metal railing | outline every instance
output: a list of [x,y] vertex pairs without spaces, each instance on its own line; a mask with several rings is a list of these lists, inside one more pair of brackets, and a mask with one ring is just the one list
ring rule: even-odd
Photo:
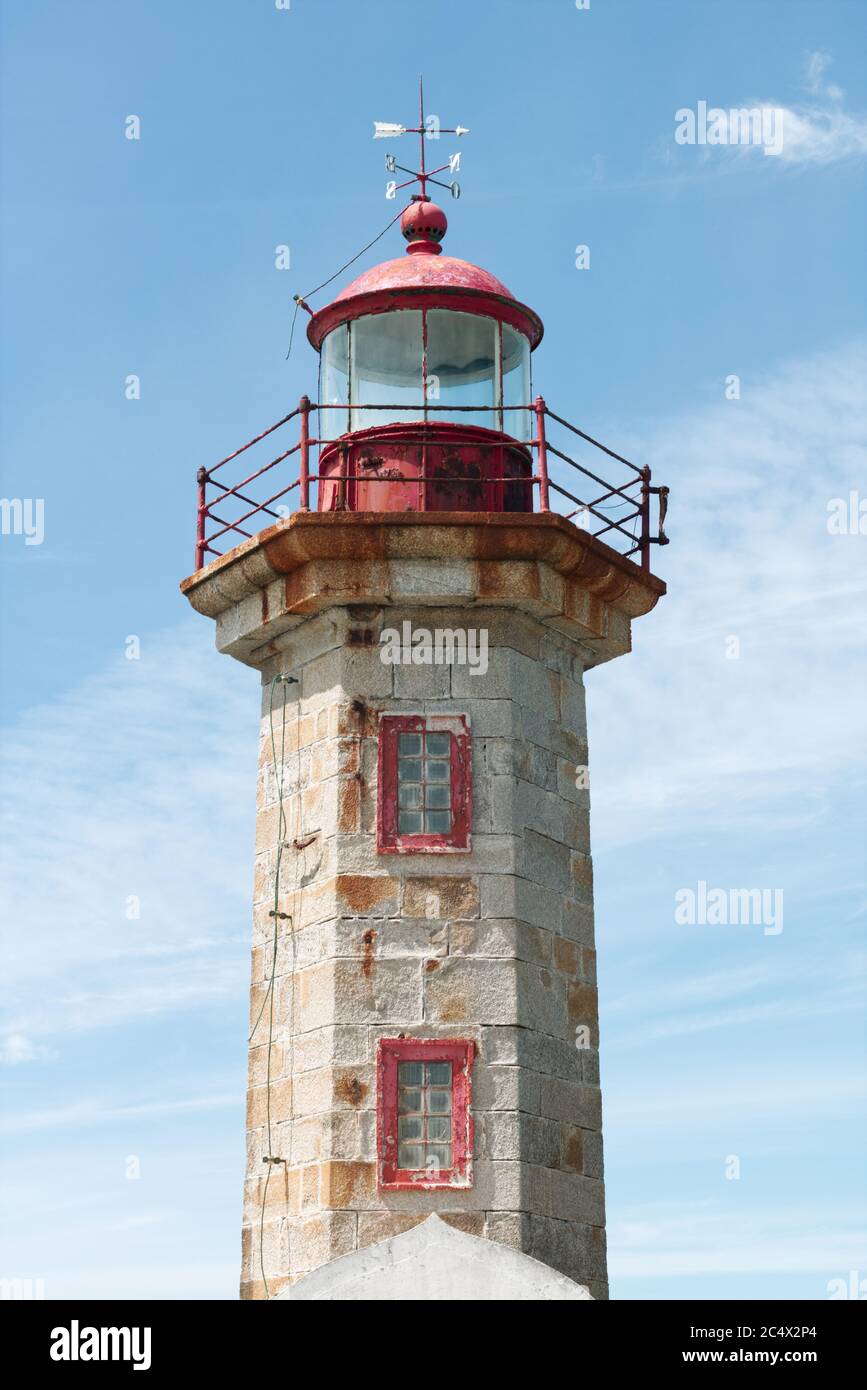
[[[650,570],[650,546],[668,544],[664,530],[669,488],[652,485],[650,467],[641,468],[548,409],[541,395],[530,405],[501,408],[532,414],[532,436],[525,440],[500,433],[488,441],[477,427],[471,436],[449,431],[453,444],[472,444],[473,448],[529,452],[533,471],[526,477],[498,474],[472,478],[473,484],[498,483],[513,487],[538,488],[538,511],[555,511],[627,557],[638,555],[641,568]],[[479,413],[486,420],[500,411],[489,406],[447,406],[425,403],[425,421],[411,421],[413,434],[399,433],[400,444],[422,444],[422,471],[418,478],[319,473],[318,461],[325,446],[354,444],[352,432],[333,439],[314,437],[310,431],[310,414],[326,410],[348,411],[351,407],[314,404],[304,395],[296,409],[208,469],[201,467],[197,474],[198,490],[195,565],[197,572],[215,558],[295,511],[309,511],[312,485],[374,481],[379,485],[432,481],[424,472],[424,445],[435,446],[443,441],[425,432],[428,412]],[[297,418],[298,441],[230,486],[222,484],[214,475]],[[546,422],[552,422],[562,432],[567,432],[626,471],[621,483],[610,482],[560,448]],[[364,414],[385,410],[393,416],[401,411],[418,412],[418,405],[364,405]],[[574,506],[570,511],[551,506],[552,491]],[[657,497],[657,533],[652,535],[651,498]],[[287,460],[298,454],[297,474]],[[462,478],[454,476],[449,483],[458,486]],[[313,449],[320,450],[314,466]],[[375,424],[367,437],[375,438]],[[590,483],[589,495],[580,496]]]

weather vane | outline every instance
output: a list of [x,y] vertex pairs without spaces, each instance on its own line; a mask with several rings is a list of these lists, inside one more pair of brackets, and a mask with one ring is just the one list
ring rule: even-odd
[[395,123],[374,122],[374,139],[385,139],[409,134],[420,134],[420,167],[416,172],[397,163],[394,155],[386,155],[386,169],[388,173],[403,172],[412,176],[401,184],[394,181],[389,182],[386,189],[386,198],[393,199],[400,190],[418,182],[421,192],[413,195],[413,201],[428,201],[427,186],[429,182],[449,190],[454,198],[460,197],[460,185],[455,181],[447,184],[434,176],[447,171],[451,173],[459,172],[461,154],[452,155],[447,163],[430,172],[426,170],[425,151],[425,138],[438,138],[441,133],[452,133],[459,137],[469,133],[469,129],[459,125],[454,128],[441,128],[437,120],[435,128],[429,128],[425,118],[424,108],[423,79],[419,78],[419,127],[407,127]]

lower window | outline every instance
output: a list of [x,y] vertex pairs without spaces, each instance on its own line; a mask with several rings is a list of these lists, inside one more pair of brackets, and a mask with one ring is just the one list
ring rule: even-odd
[[424,1040],[400,1038],[380,1040],[378,1056],[378,1094],[377,1098],[379,1187],[386,1189],[469,1187],[472,1182],[472,1158],[471,1071],[475,1048],[472,1040]]

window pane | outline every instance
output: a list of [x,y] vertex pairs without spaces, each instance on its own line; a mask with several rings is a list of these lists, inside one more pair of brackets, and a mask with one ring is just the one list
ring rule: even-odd
[[451,1168],[451,1145],[440,1145],[438,1146],[430,1146],[427,1150],[427,1166],[435,1170],[443,1171]]
[[[531,401],[530,364],[530,349],[528,339],[507,325],[502,324],[503,380],[503,406],[527,406]],[[534,431],[534,416],[530,410],[504,410],[504,432],[521,441],[531,439]]]
[[450,753],[451,735],[448,733],[438,733],[428,732],[426,735],[426,751],[429,757],[448,757]]
[[[427,314],[427,353],[428,403],[435,407],[478,406],[493,407],[496,403],[498,338],[496,321],[482,316],[443,310],[430,310]],[[495,410],[460,411],[447,409],[432,410],[428,418],[493,428],[498,428]]]
[[[422,1117],[405,1117],[399,1119],[398,1130],[399,1140],[421,1140],[423,1136],[422,1132],[423,1122]],[[434,1138],[450,1137],[436,1134]],[[443,1122],[439,1120],[435,1122],[439,1125]]]
[[451,1085],[452,1073],[452,1064],[449,1062],[437,1062],[428,1064],[428,1073],[427,1080],[429,1085]]
[[418,1170],[423,1167],[425,1150],[421,1145],[399,1145],[398,1164],[400,1168],[411,1170]]
[[[441,1117],[429,1116],[427,1126],[427,1137],[429,1141],[451,1141],[451,1118],[447,1114]],[[421,1122],[414,1119],[405,1123],[417,1124]]]
[[413,809],[421,807],[421,788],[420,784],[407,783],[401,783],[399,790],[399,807],[404,808]]
[[400,755],[413,755],[420,756],[422,751],[421,742],[421,734],[399,734],[399,751]]
[[402,1085],[420,1086],[423,1082],[423,1063],[419,1062],[407,1062],[399,1064],[398,1074],[399,1084]]
[[425,803],[428,808],[448,808],[450,804],[450,789],[448,785],[444,784],[432,784],[425,787]]
[[401,758],[399,761],[399,776],[401,781],[416,782],[421,781],[421,760],[415,759]]
[[399,811],[399,832],[402,834],[422,834],[422,814],[419,812],[407,811]]
[[427,1107],[428,1113],[432,1115],[449,1115],[451,1112],[451,1089],[445,1089],[441,1090],[435,1089],[428,1091],[427,1096],[428,1105]]
[[325,406],[344,405],[348,408],[343,410],[325,409],[320,415],[321,437],[326,440],[336,438],[349,430],[349,333],[347,324],[342,324],[327,335],[322,344],[320,359],[320,402]]
[[450,812],[446,811],[431,811],[426,813],[425,822],[425,828],[427,833],[436,834],[448,833],[451,828],[451,819]]
[[422,1105],[422,1091],[419,1089],[406,1089],[401,1087],[399,1094],[399,1112],[402,1114],[409,1113],[416,1114],[420,1113]]
[[442,761],[430,761],[427,765],[427,775],[426,780],[431,781],[445,782],[449,780],[450,772],[450,766],[448,762]]
[[[351,373],[352,429],[356,430],[386,423],[402,423],[423,418],[424,396],[423,389],[422,316],[420,311],[401,310],[361,317],[353,323],[351,338]],[[418,408],[392,411],[370,408],[376,406],[404,405]]]

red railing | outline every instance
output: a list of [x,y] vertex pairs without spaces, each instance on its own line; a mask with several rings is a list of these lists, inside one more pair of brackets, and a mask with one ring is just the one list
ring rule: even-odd
[[[652,486],[650,468],[640,468],[550,410],[540,396],[530,405],[503,408],[534,415],[533,437],[518,444],[531,452],[536,469],[524,482],[539,490],[539,511],[556,511],[628,557],[638,554],[642,569],[650,569],[650,546],[668,544],[664,529],[669,488]],[[313,437],[310,432],[310,413],[322,410],[348,411],[349,407],[313,405],[305,395],[293,411],[209,469],[199,468],[196,543],[196,571],[228,550],[296,510],[309,511],[311,485],[335,479],[312,470],[312,449],[351,441],[351,435],[336,440]],[[299,441],[231,486],[223,484],[215,478],[216,473],[298,417]],[[553,423],[628,471],[619,485],[608,481],[553,443],[548,422]],[[491,406],[444,406],[427,403],[425,412],[479,412],[485,420],[493,414]],[[588,482],[603,490],[598,495],[581,497],[562,482],[573,480],[569,467],[581,478],[581,492]],[[364,411],[416,411],[418,406],[364,405]],[[287,470],[266,476],[298,454],[297,476],[287,476]],[[551,507],[551,491],[575,506],[571,511]],[[473,447],[504,448],[503,435],[487,445],[474,434]],[[658,497],[657,532],[652,535],[651,498]],[[299,497],[294,508],[286,501],[297,488]],[[342,474],[341,482],[370,481]],[[503,480],[500,476],[474,480],[481,483]],[[553,477],[550,455],[559,460]],[[277,480],[282,486],[264,497]],[[376,479],[381,482],[406,480]],[[403,443],[415,442],[404,436]]]

